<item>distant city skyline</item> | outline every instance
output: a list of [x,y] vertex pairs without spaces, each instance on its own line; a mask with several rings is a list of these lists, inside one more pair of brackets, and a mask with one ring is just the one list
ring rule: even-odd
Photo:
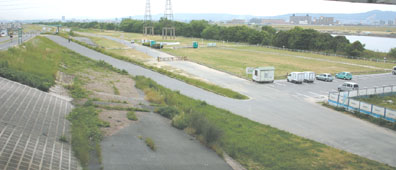
[[[257,0],[232,1],[220,0],[215,1],[209,0],[189,1],[185,0],[172,0],[173,9],[174,13],[223,13],[239,15],[272,16],[293,13],[355,13],[366,12],[371,10],[396,11],[396,5],[366,4],[343,2],[339,2],[320,0],[274,0],[270,2]],[[66,16],[66,19],[105,19],[126,17],[131,16],[144,15],[145,0],[132,0],[127,1],[123,0],[101,1],[87,0],[82,1],[80,0],[60,0],[56,1],[52,0],[0,0],[0,20],[23,20],[46,19],[61,19],[62,16]],[[151,0],[152,14],[163,14],[165,9],[165,0]]]

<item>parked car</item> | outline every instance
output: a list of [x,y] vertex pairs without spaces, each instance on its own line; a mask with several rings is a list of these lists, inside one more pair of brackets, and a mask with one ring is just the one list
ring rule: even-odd
[[394,66],[392,72],[393,75],[396,75],[396,66]]
[[288,74],[287,78],[287,82],[297,83],[301,84],[304,80],[304,73],[302,72],[290,72],[292,73]]
[[134,44],[135,42],[135,40],[131,40],[131,44]]
[[338,87],[338,90],[339,92],[344,91],[348,91],[357,90],[359,89],[359,85],[357,83],[351,82],[346,82],[344,83]]
[[313,83],[315,79],[315,73],[313,72],[308,71],[304,72],[304,82],[311,83]]
[[352,80],[352,74],[349,72],[341,72],[337,74],[336,73],[335,77],[340,79],[351,80]]
[[334,78],[333,77],[331,74],[327,73],[323,73],[316,76],[317,81],[318,80],[320,80],[328,82],[332,82]]

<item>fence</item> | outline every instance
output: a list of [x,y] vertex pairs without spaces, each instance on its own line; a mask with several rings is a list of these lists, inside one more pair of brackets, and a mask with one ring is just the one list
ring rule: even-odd
[[381,96],[396,94],[396,85],[392,85],[390,86],[385,86],[381,87],[369,88],[359,90],[343,92],[330,92],[328,98],[328,103],[333,106],[338,107],[344,107],[348,111],[357,111],[361,113],[370,115],[374,117],[381,118],[392,122],[396,122],[396,111],[388,108],[378,106],[360,101],[355,99],[361,97],[368,97],[374,95],[383,95]]

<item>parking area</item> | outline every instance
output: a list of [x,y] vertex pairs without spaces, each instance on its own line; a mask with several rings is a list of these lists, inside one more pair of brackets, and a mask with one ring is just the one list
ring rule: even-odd
[[[18,169],[60,169],[71,170],[78,169],[79,164],[73,155],[70,144],[71,138],[69,131],[69,123],[65,117],[72,110],[72,105],[68,102],[52,95],[24,85],[10,81],[0,77],[0,169],[5,169],[9,170]],[[60,138],[66,138],[67,142],[61,142]]]
[[353,79],[351,80],[334,79],[332,82],[328,82],[317,80],[314,81],[314,83],[308,83],[296,84],[288,82],[285,80],[278,80],[271,84],[262,84],[265,86],[287,92],[293,96],[298,98],[315,99],[321,100],[323,99],[327,99],[329,92],[337,92],[337,87],[345,82],[354,82],[359,84],[360,89],[368,88],[385,86],[390,85],[396,85],[396,75],[392,75],[391,73],[385,73],[383,74],[361,75],[353,76]]

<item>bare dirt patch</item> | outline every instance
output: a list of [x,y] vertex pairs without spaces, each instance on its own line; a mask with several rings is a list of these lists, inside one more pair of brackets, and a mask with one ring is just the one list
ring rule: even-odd
[[[130,125],[133,121],[127,119],[126,115],[127,111],[120,110],[116,108],[139,108],[142,103],[144,103],[144,97],[140,95],[138,91],[135,87],[135,82],[130,76],[126,75],[121,75],[116,73],[110,72],[99,72],[90,70],[86,73],[80,73],[86,78],[86,82],[84,86],[87,90],[91,91],[90,98],[95,100],[94,104],[107,109],[100,109],[102,110],[99,115],[100,119],[110,123],[110,127],[101,128],[106,136],[110,136],[116,133],[120,130]],[[112,111],[111,107],[115,108]]]

